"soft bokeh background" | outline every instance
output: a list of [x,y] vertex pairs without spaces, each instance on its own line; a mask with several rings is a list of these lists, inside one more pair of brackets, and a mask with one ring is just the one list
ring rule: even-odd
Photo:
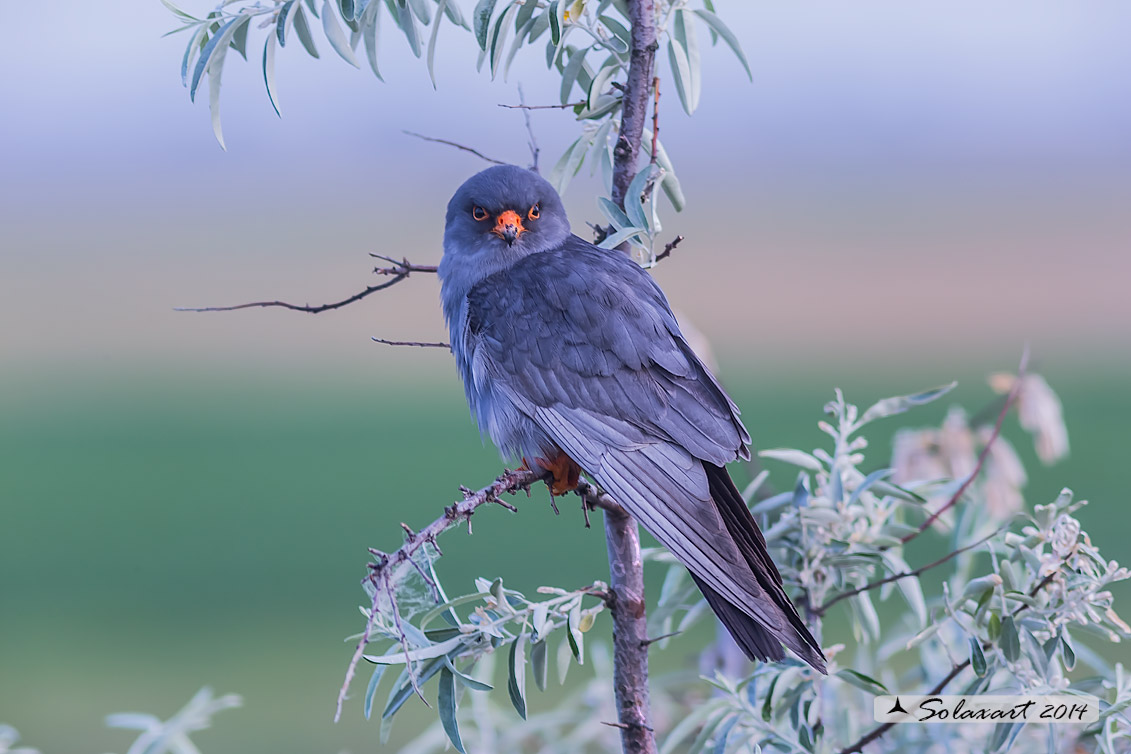
[[[471,35],[447,27],[437,56],[438,91],[391,27],[384,30],[384,85],[338,60],[324,43],[321,62],[289,47],[278,58],[283,120],[274,118],[256,66],[229,57],[223,101],[227,154],[211,138],[206,104],[191,105],[177,75],[184,38],[160,39],[174,21],[156,0],[108,3],[6,3],[4,45],[0,46],[0,669],[0,716],[46,752],[124,750],[128,737],[102,728],[102,715],[133,708],[168,715],[204,684],[246,695],[246,709],[226,714],[199,740],[208,751],[374,751],[378,726],[363,722],[356,701],[337,727],[329,719],[349,650],[340,639],[356,630],[364,547],[394,545],[397,521],[429,521],[461,484],[485,484],[500,466],[472,428],[447,354],[378,347],[369,337],[442,338],[435,280],[417,278],[347,309],[314,317],[275,310],[204,315],[173,312],[173,307],[272,298],[317,302],[339,299],[368,284],[371,250],[426,263],[439,259],[443,208],[454,187],[482,165],[470,156],[401,135],[402,128],[465,142],[505,160],[527,160],[521,117],[496,105],[515,101],[518,80],[532,102],[553,102],[557,88],[533,49],[518,60],[508,83],[475,73]],[[673,301],[711,340],[759,446],[815,447],[820,407],[838,385],[861,403],[959,378],[956,399],[974,411],[991,400],[984,375],[1013,366],[1027,340],[1037,367],[1063,396],[1074,454],[1054,469],[1040,470],[1024,438],[1011,431],[1033,473],[1027,497],[1042,503],[1067,484],[1094,501],[1081,518],[1109,557],[1131,560],[1124,473],[1131,370],[1131,211],[1131,6],[1117,2],[754,3],[716,2],[742,42],[756,76],[752,85],[725,48],[705,51],[702,108],[689,120],[670,95],[663,101],[662,133],[690,202],[666,227],[688,239],[655,273]],[[484,512],[472,537],[451,535],[441,567],[453,590],[467,589],[474,575],[504,575],[518,587],[582,583],[605,574],[603,541],[569,505],[556,520],[538,495],[516,516]],[[570,114],[534,112],[546,170],[576,133]],[[566,197],[576,230],[595,218],[595,182],[584,173]],[[664,653],[661,667],[676,667],[695,649],[691,638]],[[883,464],[887,438],[879,436],[872,460]],[[909,419],[935,422],[945,406]],[[399,741],[415,726],[398,722]]]

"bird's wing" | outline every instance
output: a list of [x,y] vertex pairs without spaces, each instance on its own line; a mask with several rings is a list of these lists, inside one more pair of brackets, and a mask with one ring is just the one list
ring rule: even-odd
[[619,253],[602,251],[576,238],[562,250],[533,255],[475,287],[468,297],[467,323],[469,344],[496,390],[503,392],[518,409],[548,435],[696,575],[721,594],[771,627],[784,629],[784,617],[739,552],[711,498],[703,462],[721,465],[747,453],[749,437],[728,397],[685,342],[662,293],[647,273]]

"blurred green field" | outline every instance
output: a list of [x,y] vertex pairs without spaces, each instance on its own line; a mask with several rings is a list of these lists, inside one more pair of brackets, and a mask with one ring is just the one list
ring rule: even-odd
[[[374,752],[378,726],[361,720],[359,687],[340,725],[331,724],[334,699],[350,650],[341,640],[361,627],[357,611],[366,545],[391,549],[398,539],[397,522],[425,523],[457,496],[457,484],[486,484],[500,469],[494,450],[483,446],[467,414],[459,386],[446,369],[439,374],[393,384],[357,376],[141,374],[88,378],[12,379],[0,388],[0,721],[15,725],[28,743],[50,752],[125,750],[129,737],[102,727],[105,713],[132,710],[169,715],[203,684],[245,695],[245,709],[221,715],[215,728],[197,737],[204,752]],[[1125,499],[1126,418],[1131,415],[1127,368],[1113,365],[1044,372],[1065,402],[1073,456],[1053,469],[1043,469],[1014,425],[1009,430],[1030,470],[1029,503],[1047,501],[1065,484],[1095,502],[1080,517],[1108,557],[1131,561],[1131,511]],[[518,589],[549,583],[574,586],[606,575],[601,527],[585,531],[580,510],[568,501],[557,519],[538,490],[517,515],[490,508],[475,517],[474,536],[449,533],[439,567],[450,592],[467,590],[476,575],[503,575]],[[723,372],[759,445],[811,448],[823,442],[815,424],[834,384],[858,404],[957,378],[962,382],[953,399],[974,412],[992,399],[981,370],[966,366],[945,375],[912,367],[835,375],[807,372],[797,379],[734,364]],[[872,432],[871,465],[883,465],[896,419]],[[678,640],[656,661],[660,668],[679,666],[695,645]],[[425,710],[397,723],[394,745],[430,714]],[[941,419],[945,404],[922,409],[905,422],[928,423]],[[771,466],[778,486],[791,484],[792,471]],[[552,698],[532,692],[532,707],[552,704]]]

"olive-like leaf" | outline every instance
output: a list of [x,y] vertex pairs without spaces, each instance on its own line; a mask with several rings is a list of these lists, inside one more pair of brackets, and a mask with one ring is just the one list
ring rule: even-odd
[[680,9],[675,13],[674,32],[676,39],[686,55],[690,75],[689,79],[688,96],[692,111],[697,108],[700,100],[701,86],[701,59],[694,16],[688,9]]
[[365,45],[367,58],[371,69],[378,80],[384,81],[378,65],[378,49],[380,26],[380,10],[383,4],[378,0],[373,0],[363,16],[363,37]]
[[488,41],[488,33],[490,26],[490,21],[496,4],[496,0],[479,0],[473,11],[472,16],[473,29],[481,50],[486,50]]
[[1005,616],[1001,622],[1001,631],[999,645],[1004,655],[1008,661],[1014,662],[1019,659],[1021,651],[1020,644],[1020,637],[1016,625],[1012,616]]
[[621,209],[609,199],[601,196],[598,200],[599,207],[616,230],[620,230],[632,227],[632,223]]
[[324,32],[333,49],[348,63],[360,69],[360,65],[340,24],[332,11],[329,0],[324,0],[322,10],[322,20]]
[[540,640],[533,643],[531,647],[531,655],[530,660],[535,682],[537,686],[541,691],[545,691],[547,686],[548,666],[548,648],[545,640]]
[[395,9],[396,21],[404,34],[415,57],[420,58],[422,51],[415,17],[407,6],[402,6],[394,1],[393,8]]
[[863,413],[857,423],[858,427],[878,419],[902,413],[913,407],[929,403],[949,393],[957,385],[956,381],[951,383],[918,393],[882,399],[871,406]]
[[562,72],[562,79],[560,89],[560,100],[563,105],[568,103],[570,94],[580,72],[584,64],[585,58],[590,48],[587,47],[579,50],[570,47],[570,57]]
[[[432,15],[426,0],[408,0],[408,6],[422,25],[427,26],[431,24],[432,20]],[[439,10],[436,14],[439,15]]]
[[987,663],[982,649],[980,640],[976,637],[970,637],[970,645],[971,665],[975,673],[979,677],[984,677],[987,672]]
[[319,58],[319,54],[317,50],[304,12],[302,6],[296,6],[294,14],[294,28],[297,35],[305,50],[314,58]]
[[561,20],[559,12],[559,0],[551,0],[547,13],[549,17],[551,36],[550,42],[553,46],[557,46],[561,39]]
[[600,20],[611,33],[612,35],[608,40],[607,46],[615,52],[623,54],[630,49],[631,41],[631,34],[625,26],[609,16],[600,16]]
[[190,39],[184,53],[181,70],[182,83],[187,87],[188,85],[188,70],[191,65],[196,53],[202,50],[202,43],[207,32],[207,26],[202,24],[196,33],[194,33]]
[[836,671],[836,676],[848,683],[854,686],[874,695],[884,695],[888,694],[888,690],[883,684],[867,675],[851,669],[844,668]]
[[799,450],[782,448],[784,449],[770,449],[759,451],[758,455],[762,458],[767,458],[780,461],[803,468],[814,471],[820,471],[824,468],[819,460],[810,454]]
[[382,677],[388,665],[376,665],[369,681],[364,698],[363,707],[364,716],[368,720],[371,715],[373,699]]
[[438,34],[442,22],[443,12],[448,4],[448,0],[439,0],[439,4],[431,34],[429,40],[427,54],[427,68],[433,87],[436,88],[436,81],[434,71],[434,59]]
[[[247,18],[238,16],[222,26],[218,32],[213,34],[201,52],[195,67],[190,88],[190,100],[195,102],[195,95],[201,79],[208,68],[212,57],[225,51],[230,40],[231,32],[234,32],[234,24]],[[217,52],[218,48],[222,52]]]
[[440,672],[437,701],[438,712],[442,726],[453,746],[460,754],[464,754],[464,749],[458,728],[456,716],[457,704],[456,700],[454,675],[448,667],[443,667]]
[[279,42],[279,46],[285,46],[286,40],[286,31],[287,23],[296,4],[297,0],[287,0],[279,10],[276,23],[276,34]]
[[229,46],[238,52],[245,61],[247,60],[246,47],[248,31],[250,24],[250,16],[248,16],[247,21],[237,25]]
[[515,18],[515,31],[517,32],[530,21],[537,7],[537,0],[523,0],[520,9]]
[[652,177],[653,166],[647,163],[636,175],[630,183],[625,195],[624,203],[625,213],[636,227],[651,229],[650,219],[644,211],[643,202],[643,195],[648,182]]
[[525,696],[525,671],[526,661],[524,644],[526,636],[521,634],[512,644],[509,656],[509,668],[508,691],[512,704],[520,716],[525,720],[527,714]]
[[704,20],[716,34],[724,40],[734,53],[748,74],[748,78],[752,81],[752,73],[748,62],[739,42],[733,33],[720,18],[709,10],[697,9],[693,12]]
[[606,236],[599,244],[599,248],[611,249],[615,248],[622,243],[631,239],[642,235],[646,235],[647,230],[637,227],[627,227]]
[[519,6],[511,6],[497,20],[491,42],[489,54],[491,63],[490,70],[493,79],[497,74],[503,59],[506,38],[509,32],[509,25],[516,14]]
[[275,90],[274,67],[274,62],[277,39],[276,35],[272,34],[268,34],[265,42],[262,65],[264,78],[265,87],[271,104],[278,117],[282,117],[278,104],[277,96]]
[[671,38],[668,43],[669,60],[677,92],[681,105],[686,113],[691,114],[694,110],[690,98],[690,71],[686,53],[675,38]]

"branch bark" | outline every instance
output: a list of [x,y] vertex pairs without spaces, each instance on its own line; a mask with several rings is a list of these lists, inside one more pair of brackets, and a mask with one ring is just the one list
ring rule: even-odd
[[[648,683],[648,646],[642,560],[637,522],[626,514],[608,510],[604,514],[610,572],[611,612],[613,622],[614,652],[614,686],[623,754],[655,754],[657,750],[652,727]],[[623,94],[622,119],[614,156],[612,200],[623,209],[629,184],[635,175],[654,73],[654,58],[657,47],[654,0],[628,0],[631,25],[631,43],[629,71]]]

